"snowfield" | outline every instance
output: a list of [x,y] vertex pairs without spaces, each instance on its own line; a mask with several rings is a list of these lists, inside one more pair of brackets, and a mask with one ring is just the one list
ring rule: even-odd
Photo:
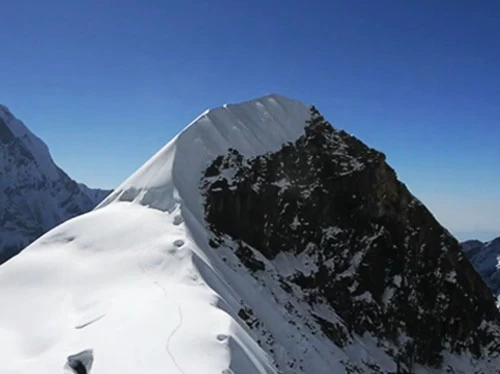
[[256,344],[248,334],[228,313],[235,315],[235,300],[221,298],[206,284],[221,282],[221,274],[211,267],[210,261],[185,234],[185,223],[179,223],[179,212],[165,213],[133,204],[121,203],[81,216],[59,226],[32,245],[26,253],[12,259],[0,272],[2,311],[0,315],[0,345],[2,353],[2,373],[26,373],[30,372],[53,373],[61,372],[67,356],[91,349],[95,355],[91,373],[136,373],[139,368],[142,373],[220,373],[230,369],[236,372],[273,372],[269,358]]
[[[96,210],[63,223],[40,238],[21,253],[0,267],[0,370],[2,374],[38,373],[42,374],[77,373],[75,366],[86,366],[85,372],[93,374],[156,374],[307,373],[316,374],[347,373],[350,363],[367,368],[374,362],[385,372],[396,371],[396,364],[368,334],[357,336],[342,350],[322,334],[307,305],[280,288],[278,276],[306,261],[308,254],[299,259],[281,255],[271,262],[258,253],[257,258],[266,264],[266,270],[256,279],[228,249],[215,250],[208,245],[210,234],[206,228],[199,185],[201,176],[209,161],[233,147],[248,157],[279,149],[283,143],[296,139],[302,132],[310,109],[304,104],[275,95],[236,105],[228,105],[202,114],[110,195]],[[445,363],[453,366],[456,374],[474,372],[476,364],[466,356],[445,356]],[[331,308],[326,305],[315,307],[314,314],[326,320],[335,321],[339,318]],[[415,373],[436,373],[440,371],[417,367]]]

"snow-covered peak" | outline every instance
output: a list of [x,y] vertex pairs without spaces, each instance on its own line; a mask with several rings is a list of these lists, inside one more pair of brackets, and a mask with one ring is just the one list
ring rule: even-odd
[[226,153],[229,148],[235,149],[245,156],[254,156],[277,150],[285,143],[296,140],[304,131],[305,122],[310,116],[309,107],[299,101],[274,94],[237,104],[226,104],[218,108],[207,110],[193,121],[111,194],[99,207],[105,206],[114,201],[132,201],[165,211],[173,209],[177,202],[183,202],[184,208],[188,208],[197,218],[202,219],[202,209],[199,191],[199,184],[202,173],[210,161],[219,155]]

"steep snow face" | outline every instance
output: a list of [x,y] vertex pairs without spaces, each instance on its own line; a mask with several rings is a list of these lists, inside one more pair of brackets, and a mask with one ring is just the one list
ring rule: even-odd
[[[303,132],[310,109],[303,104],[273,94],[257,100],[207,111],[170,142],[113,193],[94,211],[68,221],[43,236],[0,268],[0,351],[9,359],[1,361],[1,372],[8,374],[30,372],[44,373],[85,371],[89,374],[184,373],[209,374],[284,373],[288,374],[371,373],[403,372],[391,354],[398,346],[381,345],[371,334],[350,334],[338,313],[327,303],[308,304],[308,293],[285,278],[299,269],[305,276],[317,272],[320,259],[312,246],[300,254],[282,252],[271,261],[257,249],[240,243],[229,237],[224,238],[226,246],[210,248],[213,233],[208,230],[200,185],[207,167],[231,148],[246,158],[280,150],[284,143],[295,141]],[[444,363],[457,373],[494,373],[499,361],[476,360],[467,353],[455,354],[444,352]],[[413,373],[441,373],[442,369],[432,369],[414,364]],[[288,181],[284,177],[276,182],[276,188],[286,188]],[[333,227],[323,231],[333,239],[339,232]],[[225,177],[231,179],[237,171],[224,167]],[[347,168],[361,168],[356,159],[350,159]],[[401,286],[401,278],[394,277],[394,285]],[[368,299],[371,295],[363,294],[358,297]],[[304,223],[292,221],[297,227]],[[345,166],[342,158],[339,167]]]
[[478,273],[481,275],[485,282],[497,298],[497,305],[500,305],[500,237],[485,243],[477,240],[472,240],[461,243],[469,260],[473,265]]
[[262,98],[235,105],[229,105],[206,111],[197,118],[100,204],[101,207],[115,201],[131,201],[165,211],[171,210],[179,203],[199,220],[203,221],[202,203],[199,188],[200,179],[209,162],[219,155],[226,153],[229,148],[233,148],[246,156],[253,156],[277,150],[285,143],[297,139],[304,130],[305,122],[309,117],[309,107],[298,101],[292,100],[276,95],[270,95]]
[[33,134],[21,121],[17,120],[5,106],[0,106],[0,207],[0,264],[8,259],[46,231],[65,220],[74,216],[90,210],[107,195],[110,191],[97,191],[87,188],[83,188],[67,176],[53,161],[45,143]]

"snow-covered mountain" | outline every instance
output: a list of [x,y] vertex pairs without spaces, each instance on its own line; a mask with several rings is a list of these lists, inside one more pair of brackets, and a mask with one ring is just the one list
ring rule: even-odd
[[2,373],[60,373],[108,374],[165,373],[245,373],[497,373],[500,366],[500,319],[492,294],[464,256],[459,244],[399,181],[383,155],[344,132],[333,129],[318,112],[297,101],[274,95],[204,112],[102,202],[96,210],[66,222],[49,232],[0,268],[0,351],[5,358],[0,364]]
[[53,162],[48,149],[44,142],[36,136],[4,106],[0,106],[0,260],[1,264],[17,253],[34,240],[58,224],[68,219],[93,209],[111,191],[95,190],[76,183]]
[[499,299],[498,303],[500,307],[500,237],[499,237],[488,242],[483,242],[476,240],[471,240],[461,243],[469,260],[494,294]]

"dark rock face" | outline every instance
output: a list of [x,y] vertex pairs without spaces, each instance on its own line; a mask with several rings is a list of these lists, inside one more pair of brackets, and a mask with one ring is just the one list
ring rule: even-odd
[[89,374],[93,364],[94,359],[93,350],[86,350],[77,354],[69,356],[66,363],[65,368],[72,373],[79,374]]
[[[257,275],[265,266],[256,262],[245,249],[245,243],[259,251],[271,261],[280,253],[309,254],[316,259],[316,271],[306,275],[298,270],[286,279],[300,286],[311,304],[325,301],[340,315],[351,333],[362,335],[366,331],[384,341],[389,341],[400,347],[398,359],[401,363],[401,372],[409,372],[413,362],[439,367],[443,351],[459,352],[469,351],[478,358],[485,348],[497,352],[499,314],[490,291],[465,257],[459,244],[397,178],[395,172],[385,161],[385,156],[344,132],[334,129],[313,107],[311,119],[305,126],[305,133],[295,143],[285,144],[280,151],[248,159],[234,150],[218,157],[206,170],[202,183],[205,199],[206,219],[214,235],[210,245],[215,248],[227,234],[241,244],[235,253]],[[334,327],[323,321],[324,330],[339,344]]]

